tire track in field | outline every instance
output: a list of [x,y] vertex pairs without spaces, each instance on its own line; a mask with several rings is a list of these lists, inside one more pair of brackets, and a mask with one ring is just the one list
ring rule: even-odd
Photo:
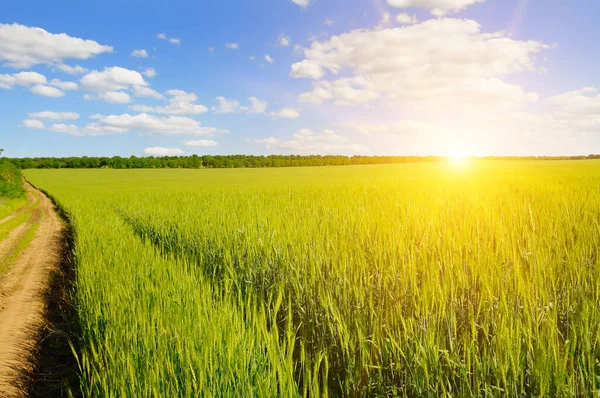
[[0,397],[20,397],[26,395],[27,387],[24,383],[23,375],[30,374],[34,367],[31,359],[36,351],[38,334],[44,323],[45,300],[44,295],[48,288],[50,274],[60,261],[60,241],[63,225],[57,214],[51,201],[44,195],[27,184],[27,189],[31,195],[39,198],[40,204],[28,222],[13,231],[0,250],[0,259],[6,259],[5,254],[18,247],[19,237],[23,238],[29,229],[39,222],[39,226],[35,236],[28,247],[24,249],[6,276],[0,279]]

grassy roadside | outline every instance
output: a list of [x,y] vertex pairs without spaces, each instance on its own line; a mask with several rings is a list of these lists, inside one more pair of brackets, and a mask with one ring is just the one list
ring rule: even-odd
[[0,220],[11,215],[13,213],[27,204],[27,200],[25,196],[21,198],[0,198]]

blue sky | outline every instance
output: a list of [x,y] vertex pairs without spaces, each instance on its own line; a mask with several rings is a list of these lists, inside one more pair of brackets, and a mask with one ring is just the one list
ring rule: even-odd
[[475,155],[559,155],[600,153],[600,53],[598,49],[600,3],[591,1],[535,0],[375,0],[147,1],[22,1],[5,2],[0,20],[0,145],[8,156],[89,156],[183,154],[297,154],[442,155],[460,153]]

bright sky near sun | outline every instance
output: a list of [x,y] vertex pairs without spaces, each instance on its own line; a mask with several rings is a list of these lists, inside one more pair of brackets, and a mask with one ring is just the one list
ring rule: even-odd
[[8,156],[74,156],[232,154],[446,155],[458,146],[465,155],[564,155],[600,153],[600,30],[598,23],[600,4],[597,0],[240,0],[163,0],[47,1],[3,1],[0,22],[0,145]]

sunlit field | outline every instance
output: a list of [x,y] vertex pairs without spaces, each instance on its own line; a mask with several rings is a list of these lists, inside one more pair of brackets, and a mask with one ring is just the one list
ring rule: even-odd
[[76,290],[74,295],[81,331],[78,356],[81,372],[81,389],[85,396],[189,397],[200,396],[230,397],[517,396],[591,396],[600,389],[600,161],[482,161],[457,159],[441,163],[282,169],[166,170],[26,170],[27,180],[51,194],[69,214],[75,231]]

